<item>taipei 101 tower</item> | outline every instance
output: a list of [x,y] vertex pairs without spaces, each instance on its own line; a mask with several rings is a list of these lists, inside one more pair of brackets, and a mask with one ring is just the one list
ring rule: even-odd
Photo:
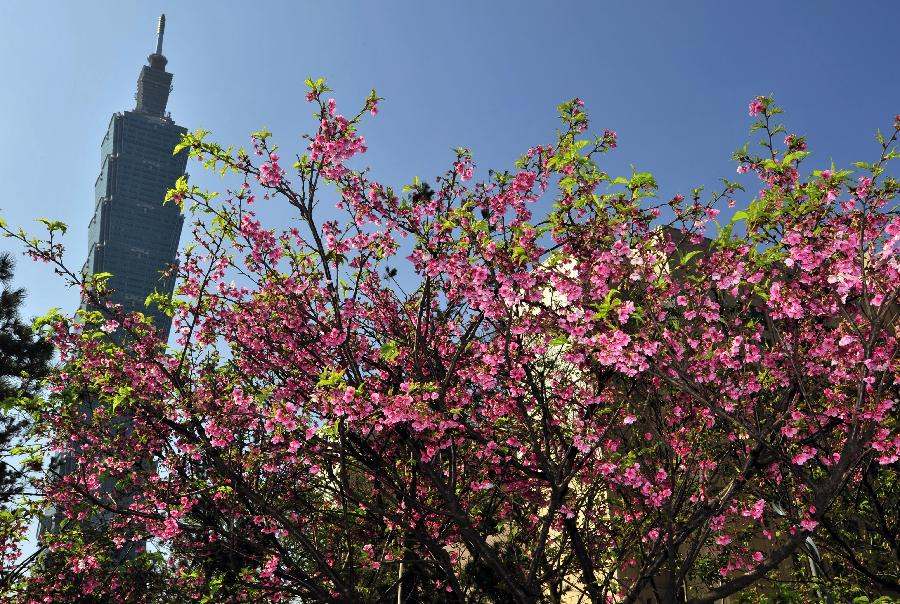
[[147,296],[155,291],[171,296],[174,279],[163,279],[160,273],[175,262],[183,219],[177,204],[162,204],[167,191],[185,171],[186,153],[172,154],[173,149],[186,129],[175,124],[166,110],[173,75],[166,71],[167,58],[162,54],[166,15],[160,15],[155,53],[150,54],[138,77],[135,110],[114,113],[101,144],[101,169],[95,184],[94,214],[89,226],[89,249],[84,274],[112,273],[108,283],[112,292],[111,301],[122,305],[126,312],[141,311],[153,317],[156,326],[164,336],[169,332],[171,320],[159,311],[146,308],[144,303]]
[[[113,114],[101,144],[101,168],[95,183],[94,212],[89,227],[89,243],[87,259],[83,268],[83,274],[109,273],[110,301],[122,305],[124,312],[141,311],[152,318],[163,339],[167,338],[172,320],[157,309],[145,306],[146,297],[155,291],[171,296],[175,278],[163,276],[163,272],[175,263],[183,221],[179,207],[175,204],[162,204],[166,193],[185,172],[187,153],[172,154],[186,129],[175,124],[166,109],[173,75],[166,71],[167,58],[162,54],[166,20],[163,14],[159,19],[155,52],[149,55],[148,64],[142,67],[138,78],[134,109]],[[75,469],[75,460],[66,455],[59,455],[51,461],[51,471],[65,477]],[[62,518],[51,508],[42,520],[39,532],[54,531]]]

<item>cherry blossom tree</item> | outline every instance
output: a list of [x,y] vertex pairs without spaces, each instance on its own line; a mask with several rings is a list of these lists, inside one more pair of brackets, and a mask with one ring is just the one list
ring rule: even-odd
[[[762,147],[735,152],[740,181],[723,180],[722,190],[660,200],[653,175],[610,176],[601,159],[618,144],[615,131],[590,136],[587,114],[579,98],[559,105],[562,128],[553,143],[532,147],[507,171],[491,171],[477,184],[472,153],[459,148],[448,172],[395,191],[354,166],[367,147],[359,127],[381,100],[374,91],[355,116],[341,115],[323,80],[307,81],[319,124],[300,154],[287,161],[268,131],[255,132],[250,150],[221,147],[202,130],[186,136],[179,147],[235,183],[218,196],[181,180],[166,198],[194,215],[193,240],[178,265],[176,297],[147,299],[173,315],[176,338],[167,346],[147,319],[108,302],[105,275],[84,277],[65,268],[54,222],[47,242],[9,231],[82,291],[88,310],[43,319],[62,357],[38,426],[52,447],[76,460],[72,473],[47,476],[41,486],[66,522],[46,539],[47,557],[16,594],[24,601],[525,602],[713,601],[738,592],[772,590],[772,581],[800,581],[809,589],[830,589],[829,577],[853,567],[855,596],[896,590],[896,537],[887,526],[866,542],[874,553],[858,560],[848,533],[855,492],[891,497],[900,453],[896,414],[898,374],[897,314],[900,250],[897,182],[886,173],[900,129],[898,116],[872,164],[807,171],[806,141],[776,122],[781,111],[768,96],[752,100],[749,110]],[[267,204],[288,204],[297,219],[287,227],[266,227],[255,210]],[[147,542],[146,552],[122,559],[125,544]],[[743,192],[753,174],[758,193]]]

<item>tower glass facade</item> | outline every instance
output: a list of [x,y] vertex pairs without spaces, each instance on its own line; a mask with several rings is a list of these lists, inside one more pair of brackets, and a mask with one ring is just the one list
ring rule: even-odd
[[112,273],[109,283],[112,293],[112,301],[123,305],[125,311],[142,311],[152,316],[161,334],[169,334],[170,319],[155,309],[145,308],[144,301],[154,290],[171,296],[174,284],[173,279],[163,277],[163,272],[175,262],[183,221],[179,208],[174,204],[161,204],[166,192],[185,171],[186,153],[173,155],[172,151],[186,129],[176,124],[165,111],[173,76],[165,70],[166,59],[161,53],[164,19],[161,19],[156,52],[150,55],[138,78],[135,110],[113,114],[101,146],[101,169],[95,184],[94,214],[89,227],[88,257],[84,267],[85,274]]
[[121,304],[128,311],[140,310],[151,315],[162,334],[168,334],[170,319],[156,310],[145,308],[144,301],[149,294],[155,291],[171,295],[174,283],[172,279],[163,277],[163,272],[175,262],[183,219],[177,204],[161,204],[166,192],[184,172],[186,160],[184,152],[173,156],[172,151],[185,129],[175,124],[170,118],[136,111],[128,111],[113,115],[101,147],[102,165],[95,186],[95,211],[88,230],[89,243],[87,260],[83,269],[86,274],[112,273],[109,283],[112,301]]

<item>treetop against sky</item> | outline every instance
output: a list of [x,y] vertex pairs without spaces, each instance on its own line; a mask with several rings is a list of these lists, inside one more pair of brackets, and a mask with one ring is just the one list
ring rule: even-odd
[[[263,12],[251,4],[235,2],[5,2],[0,5],[0,54],[5,60],[6,85],[0,89],[0,129],[7,142],[0,149],[0,173],[6,190],[0,207],[9,221],[25,225],[40,215],[64,220],[71,228],[67,241],[73,260],[85,258],[94,182],[100,166],[99,145],[111,113],[132,107],[137,72],[155,45],[155,23],[160,11],[168,15],[166,51],[175,80],[169,108],[179,124],[210,129],[218,140],[244,144],[248,133],[265,126],[274,132],[287,155],[299,149],[295,136],[310,128],[310,113],[301,104],[306,76],[323,74],[347,101],[364,97],[373,86],[386,98],[380,119],[366,126],[372,152],[366,159],[380,180],[397,186],[440,173],[457,145],[471,147],[480,169],[506,169],[521,150],[556,129],[555,105],[576,95],[586,100],[597,127],[615,130],[622,136],[619,151],[606,159],[611,172],[626,173],[630,164],[655,174],[663,195],[686,194],[696,185],[715,186],[719,177],[733,175],[730,153],[747,138],[740,111],[749,97],[773,92],[791,112],[792,127],[808,136],[816,163],[845,165],[866,154],[873,130],[894,114],[900,93],[892,28],[900,15],[897,3],[796,2],[757,6],[704,2],[463,2],[445,3],[269,2]],[[41,269],[21,263],[19,277],[32,285],[25,314],[38,314],[50,306],[74,307],[78,300]],[[197,184],[214,186],[215,178],[192,167]],[[271,207],[273,221],[288,221],[288,214]]]

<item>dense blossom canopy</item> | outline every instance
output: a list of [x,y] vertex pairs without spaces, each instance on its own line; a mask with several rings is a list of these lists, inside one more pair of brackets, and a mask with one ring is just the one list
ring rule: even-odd
[[[888,526],[865,529],[870,556],[857,568],[839,544],[856,534],[846,528],[860,501],[847,495],[869,484],[867,510],[891,497],[900,449],[896,417],[898,374],[897,305],[900,264],[900,220],[894,200],[898,183],[884,173],[900,128],[899,117],[874,163],[802,174],[807,142],[774,122],[780,111],[768,97],[755,98],[748,109],[763,140],[759,156],[746,147],[735,153],[739,173],[759,177],[756,194],[726,179],[720,192],[658,200],[656,180],[646,172],[615,178],[604,172],[600,156],[616,147],[616,133],[588,136],[588,118],[580,99],[560,105],[563,128],[554,143],[530,148],[514,166],[476,184],[473,156],[461,148],[446,175],[396,191],[351,166],[367,146],[357,127],[380,101],[374,91],[356,117],[344,117],[320,80],[307,82],[320,125],[289,169],[267,131],[254,133],[251,152],[220,147],[200,132],[186,136],[180,148],[238,181],[221,198],[180,181],[168,197],[197,216],[191,244],[180,261],[176,299],[151,298],[174,315],[175,342],[169,347],[145,320],[104,302],[104,275],[82,282],[88,310],[46,318],[61,357],[40,421],[52,447],[75,460],[75,472],[43,481],[47,496],[66,522],[48,540],[43,567],[17,588],[24,601],[271,601],[372,602],[405,597],[412,601],[556,601],[578,594],[593,602],[688,598],[706,602],[781,577],[802,554],[800,571],[843,568],[869,594],[897,587]],[[298,220],[287,228],[267,228],[254,210],[278,202],[292,205]],[[54,263],[65,275],[57,242],[30,241],[31,254]],[[742,196],[752,200],[722,226],[716,217]],[[320,208],[336,199],[342,218]]]

